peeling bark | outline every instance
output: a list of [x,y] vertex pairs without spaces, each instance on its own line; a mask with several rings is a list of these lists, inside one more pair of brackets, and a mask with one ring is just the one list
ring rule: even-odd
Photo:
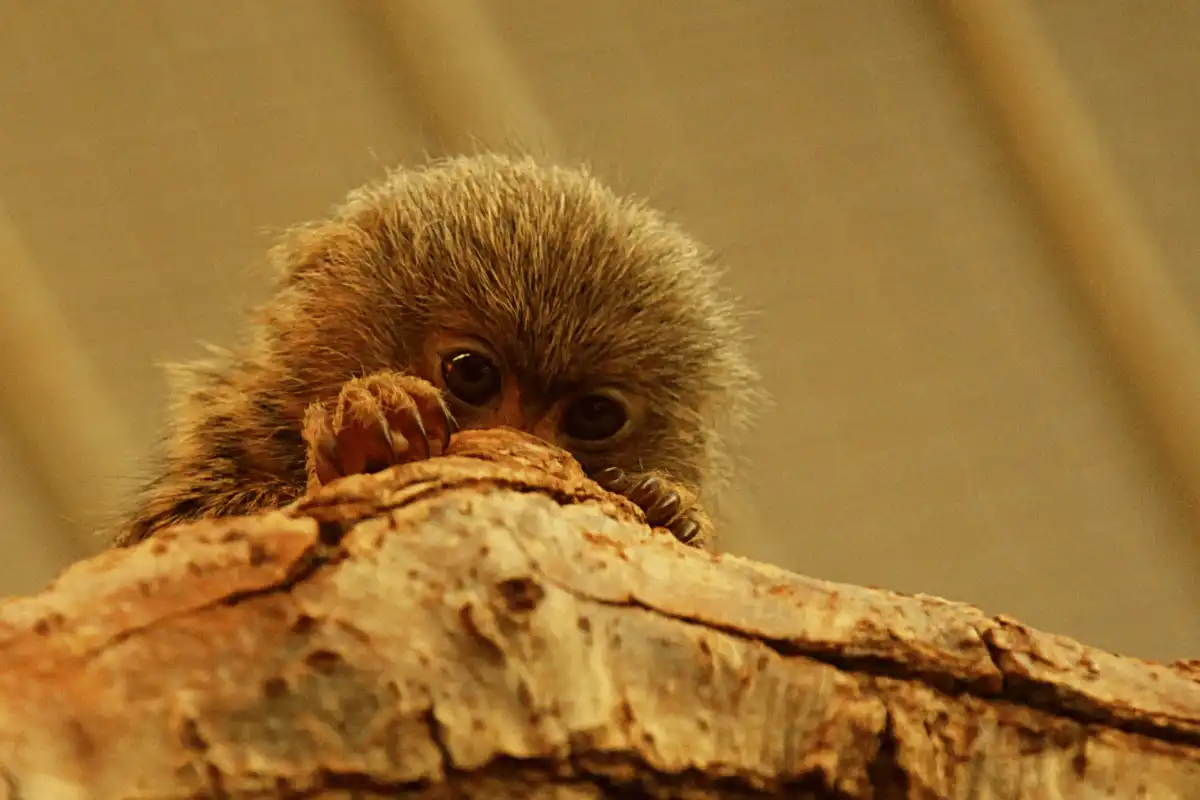
[[28,800],[90,798],[645,798],[1200,798],[1200,673],[1195,662],[1164,665],[1109,654],[961,604],[819,581],[733,556],[700,552],[645,528],[639,510],[590,483],[568,456],[510,431],[460,433],[448,457],[341,481],[278,512],[175,528],[133,548],[110,551],[70,568],[45,593],[0,604],[0,798]]

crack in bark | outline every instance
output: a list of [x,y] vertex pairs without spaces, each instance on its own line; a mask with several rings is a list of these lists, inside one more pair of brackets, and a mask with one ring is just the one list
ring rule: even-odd
[[638,608],[689,624],[724,633],[745,641],[762,644],[783,657],[805,657],[833,667],[841,671],[908,682],[918,682],[951,697],[965,695],[984,700],[1001,700],[1084,725],[1095,725],[1126,733],[1146,736],[1163,742],[1193,746],[1200,746],[1200,734],[1157,725],[1150,721],[1124,719],[1117,713],[1094,707],[1085,697],[1073,696],[1059,687],[1048,686],[1007,672],[1000,663],[1005,652],[992,641],[987,629],[978,632],[991,661],[1001,676],[1000,689],[989,689],[983,682],[925,670],[913,669],[878,656],[850,656],[832,653],[818,646],[806,646],[793,641],[755,636],[734,627],[658,608],[632,596],[626,601],[616,601],[592,595],[556,580],[537,567],[537,561],[515,536],[516,545],[526,557],[530,568],[548,582],[578,598],[608,606]]
[[100,644],[80,654],[81,662],[86,663],[111,648],[119,645],[147,632],[160,624],[222,606],[233,606],[251,599],[289,591],[299,584],[309,579],[323,567],[337,563],[345,555],[339,551],[341,540],[361,521],[365,521],[371,517],[365,517],[351,524],[341,521],[322,520],[314,518],[318,525],[318,541],[311,546],[300,552],[289,566],[284,576],[278,580],[259,587],[231,592],[208,602],[179,609],[172,613],[157,617],[141,625],[124,630]]
[[443,774],[447,774],[455,769],[449,747],[446,741],[443,724],[436,717],[436,706],[432,704],[426,713],[428,730],[430,739],[440,756]]
[[[606,798],[625,800],[662,800],[679,796],[680,791],[707,792],[724,800],[760,800],[773,797],[804,798],[808,800],[848,800],[847,796],[818,784],[809,778],[780,782],[768,788],[755,788],[736,778],[708,775],[695,769],[675,775],[664,775],[642,760],[631,756],[614,756],[611,762],[628,776],[619,778],[578,765],[572,760],[565,762],[570,770],[564,772],[562,763],[549,759],[525,759],[499,757],[482,767],[471,770],[448,768],[440,780],[387,781],[362,772],[321,769],[317,772],[311,786],[295,790],[281,782],[271,796],[279,800],[311,800],[330,792],[354,792],[387,797],[407,796],[435,789],[455,789],[465,783],[499,782],[513,789],[552,786],[595,788]],[[242,792],[229,790],[221,784],[210,789],[213,800],[226,800],[243,796]],[[180,800],[176,795],[159,800]]]
[[868,779],[876,794],[876,800],[905,800],[909,795],[909,775],[899,762],[898,753],[899,741],[896,735],[893,712],[885,705],[885,720],[883,728],[879,735],[878,748],[874,757],[866,768]]

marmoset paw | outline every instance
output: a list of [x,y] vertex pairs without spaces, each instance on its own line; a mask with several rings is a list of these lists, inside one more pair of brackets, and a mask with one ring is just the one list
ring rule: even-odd
[[308,472],[310,489],[346,475],[376,472],[394,465],[437,456],[445,452],[455,427],[453,419],[437,388],[423,379],[395,372],[379,372],[345,383],[335,401],[310,405],[305,417],[304,436],[308,449]]
[[625,496],[643,511],[650,527],[667,529],[682,543],[701,547],[710,533],[711,523],[707,515],[697,503],[694,494],[681,485],[659,475],[651,474],[629,474],[616,467],[610,467],[599,471],[593,476],[594,480],[607,490]]

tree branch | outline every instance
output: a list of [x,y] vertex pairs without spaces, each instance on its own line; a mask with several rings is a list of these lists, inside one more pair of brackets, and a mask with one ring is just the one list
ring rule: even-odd
[[85,798],[559,798],[646,797],[981,798],[1200,797],[1200,663],[1164,665],[1111,655],[960,604],[818,581],[744,559],[686,548],[664,533],[649,534],[634,506],[597,488],[568,456],[510,431],[460,433],[447,457],[343,480],[278,512],[174,528],[135,547],[104,553],[69,569],[43,594],[0,604],[0,799]]

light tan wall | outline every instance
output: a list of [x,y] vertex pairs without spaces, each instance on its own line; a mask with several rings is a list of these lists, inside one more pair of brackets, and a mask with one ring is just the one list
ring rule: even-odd
[[[0,199],[34,274],[64,322],[45,314],[21,327],[42,342],[65,333],[96,380],[34,419],[11,401],[0,437],[0,501],[13,510],[2,536],[14,556],[0,565],[0,590],[31,591],[83,546],[71,536],[86,509],[54,474],[112,493],[129,487],[163,420],[164,385],[155,363],[199,355],[198,341],[233,342],[240,313],[266,286],[258,269],[272,229],[319,214],[343,192],[392,164],[483,139],[585,158],[619,187],[649,195],[725,255],[736,288],[756,310],[756,351],[777,401],[746,445],[751,466],[737,508],[744,525],[726,535],[731,548],[817,576],[950,596],[1124,652],[1168,658],[1200,655],[1200,529],[1185,508],[1186,489],[1153,437],[1155,427],[1110,351],[998,127],[998,120],[936,3],[690,0],[565,4],[552,0],[356,3],[313,0],[112,2],[0,0]],[[1200,319],[1200,275],[1190,257],[1200,242],[1189,211],[1200,206],[1199,106],[1193,84],[1200,56],[1184,39],[1200,20],[1185,4],[1066,0],[1042,6],[1041,22],[1160,252],[1178,293]],[[128,442],[129,454],[107,457],[95,436],[84,460],[69,447],[107,404],[104,425]],[[46,390],[14,351],[0,357],[2,398]],[[14,320],[19,287],[0,302],[0,316]]]

